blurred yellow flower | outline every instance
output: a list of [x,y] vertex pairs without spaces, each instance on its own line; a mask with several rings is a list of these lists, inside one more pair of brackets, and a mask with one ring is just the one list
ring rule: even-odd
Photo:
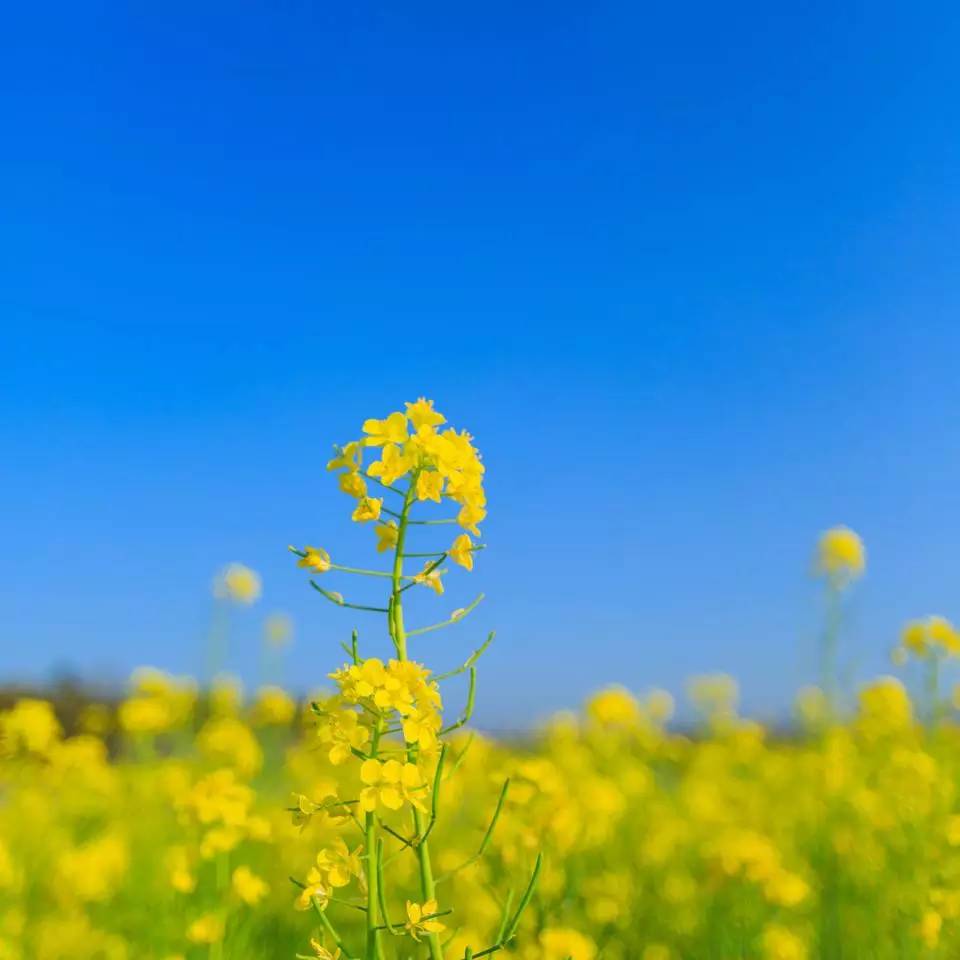
[[191,923],[187,929],[186,935],[188,940],[197,944],[211,944],[220,942],[224,938],[225,928],[225,920],[221,914],[209,913],[200,917]]
[[238,603],[249,605],[255,602],[261,596],[261,581],[259,576],[254,570],[240,563],[231,563],[219,574],[214,583],[214,594],[217,598],[232,600]]
[[255,906],[268,894],[269,888],[266,882],[245,865],[241,865],[236,868],[232,874],[231,883],[233,890],[240,899],[249,906]]
[[858,534],[846,526],[838,526],[825,531],[820,537],[817,554],[817,570],[824,575],[836,586],[843,586],[864,574],[866,560],[864,544]]

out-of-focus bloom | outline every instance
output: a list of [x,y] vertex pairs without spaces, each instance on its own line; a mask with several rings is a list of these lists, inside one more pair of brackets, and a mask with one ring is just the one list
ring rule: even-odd
[[261,595],[262,586],[260,577],[254,570],[240,563],[230,563],[217,577],[214,582],[214,594],[217,598],[230,600],[246,605],[254,603]]
[[288,615],[281,613],[276,613],[269,616],[264,623],[264,635],[267,645],[275,649],[281,649],[289,645],[293,632],[293,621]]
[[918,925],[918,933],[920,938],[923,943],[930,951],[938,947],[943,921],[942,916],[936,911],[932,909],[925,911]]
[[901,633],[901,647],[910,654],[922,658],[932,655],[953,657],[960,656],[960,633],[949,620],[941,616],[930,616],[923,619],[913,620],[906,624]]
[[860,722],[872,732],[884,732],[901,730],[909,726],[913,720],[912,705],[908,694],[902,683],[896,677],[880,677],[863,687],[859,694]]
[[797,935],[784,926],[777,924],[770,924],[763,930],[762,943],[764,960],[806,960],[807,950],[804,941]]
[[186,936],[189,941],[196,944],[211,944],[220,942],[223,938],[225,930],[225,921],[222,915],[214,913],[209,913],[200,917],[191,923],[187,929]]
[[264,898],[270,890],[267,883],[247,866],[241,865],[234,870],[231,880],[232,887],[237,896],[245,903],[250,906],[254,906]]
[[589,960],[593,960],[597,955],[596,944],[588,937],[575,929],[556,927],[549,927],[540,932],[539,941],[542,952],[542,960]]
[[864,544],[858,534],[846,526],[837,526],[826,531],[822,534],[818,543],[816,566],[819,573],[825,576],[836,586],[841,587],[858,578],[864,573],[866,560]]
[[31,753],[41,755],[47,753],[59,740],[62,733],[62,729],[52,705],[46,701],[30,698],[24,698],[17,701],[13,708],[0,715],[0,755],[12,756],[20,752]]
[[251,721],[257,726],[288,726],[294,718],[297,710],[296,703],[285,690],[277,686],[264,686],[258,692],[251,711]]
[[639,723],[641,715],[639,702],[628,690],[619,686],[612,686],[596,694],[587,701],[586,708],[587,714],[593,721],[602,726],[611,726],[630,727]]

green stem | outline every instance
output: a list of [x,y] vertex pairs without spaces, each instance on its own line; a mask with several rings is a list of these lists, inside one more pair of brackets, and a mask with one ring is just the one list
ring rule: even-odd
[[[399,661],[407,660],[407,636],[404,626],[402,604],[403,556],[406,533],[416,484],[416,473],[410,479],[398,521],[397,541],[394,549],[393,584],[388,621],[391,634]],[[435,899],[435,885],[428,843],[425,841],[417,844],[416,851],[419,864],[421,892],[423,902]],[[427,938],[430,960],[443,960],[443,952],[438,933],[430,933]],[[414,833],[415,837],[423,837],[425,832],[423,817],[419,809],[413,807]]]
[[827,602],[826,619],[821,644],[821,686],[826,700],[828,721],[832,723],[836,720],[838,712],[837,661],[841,616],[841,589],[830,583],[827,588],[826,604]]

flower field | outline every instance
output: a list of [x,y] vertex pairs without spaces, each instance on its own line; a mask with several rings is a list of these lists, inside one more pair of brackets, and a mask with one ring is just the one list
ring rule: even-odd
[[[841,526],[822,535],[815,558],[830,610],[822,637],[820,685],[799,692],[793,728],[774,731],[738,714],[736,682],[725,675],[693,678],[686,692],[699,718],[695,726],[672,724],[673,697],[661,690],[633,693],[613,685],[522,739],[494,740],[470,728],[479,675],[491,637],[463,652],[462,666],[440,675],[419,659],[418,637],[466,621],[481,599],[423,625],[405,622],[404,599],[411,588],[442,598],[445,577],[478,573],[486,505],[483,462],[469,434],[452,430],[429,401],[421,400],[362,427],[362,436],[338,447],[329,466],[357,524],[370,526],[371,567],[349,564],[331,545],[293,547],[292,575],[342,611],[344,643],[329,650],[329,677],[316,677],[319,693],[299,700],[273,685],[244,696],[237,682],[216,673],[226,636],[211,635],[209,685],[147,669],[137,671],[123,700],[86,703],[68,716],[59,703],[23,696],[0,715],[0,960],[248,960],[299,956],[319,960],[461,960],[498,955],[526,960],[658,960],[957,957],[960,953],[960,733],[941,685],[940,666],[960,650],[960,636],[948,621],[935,616],[906,625],[893,662],[918,666],[927,680],[916,705],[894,676],[866,682],[847,705],[835,679],[845,599],[866,566],[858,535]],[[254,571],[234,563],[215,582],[218,605],[251,604],[261,589]],[[268,648],[280,651],[288,627],[276,618],[267,625]],[[350,584],[363,580],[382,600],[356,603]],[[365,650],[354,624],[361,622],[378,655]]]

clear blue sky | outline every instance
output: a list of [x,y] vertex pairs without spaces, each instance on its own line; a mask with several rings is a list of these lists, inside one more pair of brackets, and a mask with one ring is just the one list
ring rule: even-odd
[[[253,679],[257,623],[267,611],[288,610],[299,628],[287,677],[301,685],[328,672],[351,618],[314,597],[284,549],[289,541],[339,545],[357,561],[365,558],[325,464],[330,442],[354,436],[361,421],[424,393],[477,437],[489,467],[490,516],[477,572],[450,590],[452,603],[479,587],[491,598],[468,625],[423,640],[423,657],[451,665],[492,626],[500,635],[481,675],[480,720],[508,726],[569,704],[606,680],[679,689],[686,674],[721,669],[737,673],[754,710],[776,712],[812,670],[818,599],[807,566],[817,532],[840,521],[861,530],[870,551],[870,573],[857,594],[847,655],[862,676],[881,670],[902,619],[932,611],[960,617],[958,412],[960,196],[960,15],[953,4],[286,4],[59,4],[9,9],[1,53],[0,382],[0,676],[43,676],[55,663],[113,678],[140,662],[191,671],[209,616],[208,580],[221,563],[240,559],[263,572],[265,600],[237,623],[234,665]],[[422,597],[418,618],[450,607]]]

